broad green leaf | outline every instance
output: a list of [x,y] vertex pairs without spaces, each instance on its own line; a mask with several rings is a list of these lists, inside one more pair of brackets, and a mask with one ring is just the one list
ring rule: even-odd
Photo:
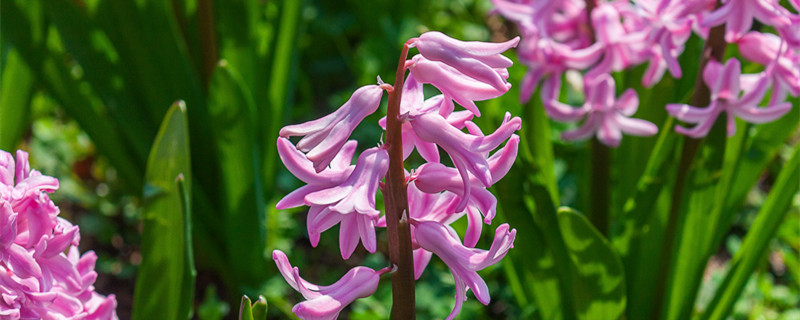
[[142,242],[141,246],[142,260],[139,268],[134,295],[133,319],[187,319],[191,317],[194,294],[194,270],[192,254],[189,199],[190,191],[192,185],[190,160],[188,124],[185,105],[181,102],[176,102],[169,110],[155,139],[148,160],[143,197],[142,234]]
[[765,259],[769,251],[767,247],[774,236],[784,218],[789,210],[800,184],[800,143],[794,149],[792,156],[784,165],[764,204],[759,211],[758,216],[749,230],[740,248],[732,259],[731,266],[725,278],[717,289],[713,299],[700,319],[706,320],[713,319],[725,319],[730,312],[755,268]]
[[621,261],[606,239],[600,234],[584,216],[569,208],[560,208],[558,215],[559,225],[571,260],[574,265],[573,288],[574,302],[578,319],[620,319],[624,315],[626,304],[625,277]]
[[2,78],[0,81],[0,149],[12,152],[17,146],[24,133],[28,129],[30,109],[30,103],[33,91],[33,76],[22,60],[18,52],[12,49],[8,54],[2,73]]
[[211,127],[219,161],[220,183],[215,193],[221,198],[225,235],[228,258],[233,261],[247,261],[247,263],[238,263],[230,265],[233,269],[228,271],[232,273],[238,284],[255,287],[266,275],[265,267],[268,263],[264,258],[264,224],[263,219],[265,203],[259,177],[261,164],[260,153],[256,144],[256,125],[255,108],[251,92],[244,83],[236,70],[223,59],[215,69],[210,82],[208,104],[209,114],[212,119]]
[[559,274],[556,268],[561,267],[556,264],[552,250],[546,243],[542,230],[534,223],[533,216],[523,197],[528,193],[520,191],[520,187],[524,185],[525,175],[525,165],[515,165],[506,177],[498,182],[495,187],[498,198],[498,209],[507,222],[518,230],[514,245],[507,258],[514,263],[503,263],[507,270],[508,281],[514,292],[518,304],[522,307],[535,304],[538,318],[547,320],[554,319],[565,319],[561,305],[562,297],[559,284]]

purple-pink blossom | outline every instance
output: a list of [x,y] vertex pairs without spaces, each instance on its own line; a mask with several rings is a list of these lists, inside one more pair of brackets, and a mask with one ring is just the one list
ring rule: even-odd
[[286,255],[281,250],[274,250],[273,258],[280,272],[289,285],[304,296],[306,300],[295,305],[291,310],[300,318],[306,320],[334,320],[344,308],[357,299],[370,296],[376,291],[381,275],[387,272],[391,269],[387,268],[376,271],[367,267],[357,267],[353,268],[334,284],[327,286],[314,285],[300,277],[298,268],[291,266]]
[[[595,135],[603,143],[608,146],[617,147],[622,139],[622,133],[639,136],[648,136],[656,134],[658,129],[655,125],[646,120],[631,118],[638,108],[638,98],[634,90],[628,89],[619,97],[615,99],[615,84],[613,78],[605,74],[591,82],[586,84],[586,100],[582,108],[587,115],[584,121],[579,128],[562,133],[562,138],[566,140],[576,140],[585,139]],[[562,108],[570,108],[565,104]],[[554,103],[561,104],[559,101]]]
[[417,48],[422,56],[429,60],[441,62],[454,68],[465,75],[490,85],[496,89],[502,91],[508,90],[508,84],[505,80],[507,76],[506,68],[512,66],[513,61],[500,54],[511,48],[516,47],[520,39],[518,37],[502,43],[492,43],[476,41],[467,42],[454,39],[436,31],[431,31],[422,34],[419,38],[408,40],[412,45]]
[[10,153],[0,150],[0,297],[0,319],[117,319],[115,295],[103,296],[96,293],[93,286],[98,274],[94,270],[96,255],[91,251],[80,255],[77,248],[80,240],[79,229],[58,215],[59,210],[46,194],[56,191],[59,186],[58,180],[44,175],[30,168],[27,152],[17,151],[16,162]]
[[460,311],[463,302],[467,299],[466,290],[472,290],[476,298],[486,306],[490,302],[490,298],[487,285],[477,272],[500,261],[513,246],[516,230],[510,228],[508,224],[502,224],[496,229],[494,240],[489,250],[484,250],[466,247],[461,242],[456,232],[452,228],[437,222],[428,221],[414,222],[416,240],[420,247],[435,254],[449,267],[454,278],[456,289],[456,302],[453,310],[447,319],[453,319]]
[[772,96],[769,104],[774,104],[785,100],[787,94],[794,96],[800,95],[800,54],[794,50],[789,49],[786,45],[781,42],[781,38],[775,35],[757,32],[753,31],[746,34],[738,40],[738,48],[743,57],[749,60],[766,66],[766,72],[771,81],[772,87]]
[[377,85],[367,85],[356,90],[348,101],[333,113],[319,119],[295,125],[290,125],[281,129],[279,134],[281,137],[304,136],[297,144],[297,148],[306,153],[306,157],[312,161],[317,172],[323,171],[346,142],[351,133],[362,120],[377,110],[384,89]]
[[381,213],[376,209],[375,200],[379,182],[386,174],[389,164],[388,153],[384,147],[375,147],[364,151],[359,157],[354,169],[350,176],[340,184],[307,194],[305,198],[306,205],[324,207],[328,215],[337,215],[340,222],[340,249],[343,258],[348,259],[355,249],[360,239],[365,248],[370,252],[376,252],[376,238],[374,224]]
[[742,91],[742,83],[745,77],[741,75],[740,62],[735,58],[731,58],[723,65],[716,61],[710,60],[703,72],[703,80],[710,89],[711,101],[708,107],[697,107],[684,104],[668,104],[667,109],[671,115],[685,122],[696,124],[693,128],[687,128],[679,125],[674,129],[679,133],[695,138],[703,137],[707,135],[719,115],[724,111],[727,116],[727,136],[733,136],[736,131],[736,122],[734,117],[738,117],[750,123],[766,123],[781,117],[791,109],[791,104],[787,102],[777,103],[763,108],[758,106],[768,88],[769,80],[764,74],[756,75],[757,80]]

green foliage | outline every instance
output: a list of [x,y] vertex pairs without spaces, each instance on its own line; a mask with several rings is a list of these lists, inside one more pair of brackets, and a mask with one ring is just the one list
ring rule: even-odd
[[150,154],[145,178],[142,235],[141,249],[143,258],[139,269],[134,300],[133,319],[190,319],[193,313],[194,288],[196,275],[192,252],[192,241],[189,197],[192,184],[189,147],[188,121],[186,115],[186,107],[183,102],[176,102],[169,110],[159,131]]
[[267,302],[263,296],[259,296],[259,299],[255,303],[251,303],[251,301],[248,296],[243,296],[242,299],[239,311],[239,320],[265,320],[267,315]]

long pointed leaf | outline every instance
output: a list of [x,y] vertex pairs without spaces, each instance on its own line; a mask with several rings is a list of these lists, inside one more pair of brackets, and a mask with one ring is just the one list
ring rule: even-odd
[[142,261],[139,269],[134,298],[133,319],[188,319],[191,315],[191,304],[194,298],[191,249],[190,234],[190,219],[186,219],[189,214],[188,198],[192,184],[189,145],[188,124],[185,105],[181,102],[176,102],[169,110],[156,137],[149,157],[145,179],[141,253]]
[[775,234],[787,213],[798,190],[800,183],[800,144],[797,144],[789,161],[783,167],[764,204],[759,211],[758,215],[740,248],[732,259],[731,266],[725,278],[718,288],[713,299],[700,319],[725,319],[730,312],[755,268],[767,255],[767,246]]
[[2,79],[0,83],[0,149],[5,150],[13,150],[27,129],[29,121],[30,107],[30,102],[33,90],[33,76],[27,67],[24,63],[16,50],[11,50],[8,55],[2,75]]

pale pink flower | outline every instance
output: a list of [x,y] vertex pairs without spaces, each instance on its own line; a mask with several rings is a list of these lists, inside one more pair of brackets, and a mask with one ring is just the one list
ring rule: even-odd
[[[355,249],[360,239],[366,249],[370,252],[376,252],[376,238],[374,225],[380,214],[375,205],[375,199],[379,183],[386,174],[389,164],[388,152],[382,147],[375,147],[366,150],[360,155],[353,171],[346,180],[335,186],[310,193],[305,196],[305,204],[311,207],[324,207],[318,215],[339,215],[340,224],[340,249],[343,258],[348,259]],[[326,220],[325,216],[316,218]]]
[[643,85],[650,87],[659,81],[668,68],[673,77],[682,78],[682,72],[677,58],[683,52],[685,43],[691,34],[695,14],[701,12],[707,0],[678,1],[674,0],[640,0],[635,2],[638,10],[633,14],[640,16],[642,21],[636,27],[650,29],[647,44],[651,47],[651,53],[649,65],[642,80]]
[[[412,116],[432,112],[437,112],[446,117],[449,123],[453,126],[460,129],[464,127],[464,123],[472,119],[474,114],[467,110],[453,112],[452,100],[446,99],[440,94],[424,100],[423,89],[423,84],[415,80],[412,74],[409,74],[404,83],[403,95],[400,106],[400,115]],[[404,121],[401,126],[401,132],[403,147],[403,158],[405,159],[416,149],[420,155],[427,161],[432,162],[439,162],[439,152],[437,146],[433,143],[418,139],[409,122]],[[386,127],[386,117],[379,119],[379,124],[384,130]]]
[[[530,68],[520,83],[520,103],[527,103],[541,79],[545,78],[541,88],[541,95],[546,107],[550,107],[548,101],[558,98],[561,85],[561,77],[564,72],[571,69],[580,70],[592,66],[602,56],[603,48],[600,44],[596,43],[584,48],[574,49],[564,44],[559,43],[551,38],[541,38],[536,41],[523,41],[518,53],[521,62]],[[546,111],[558,113],[560,110],[551,110]]]
[[624,28],[619,11],[614,5],[606,3],[600,3],[592,12],[592,25],[595,31],[596,41],[602,45],[604,54],[600,62],[587,72],[587,77],[594,78],[606,73],[614,71],[621,71],[629,66],[643,62],[647,57],[648,49],[646,45],[646,41],[649,36],[647,32],[640,30],[633,30],[629,31]]
[[784,101],[788,92],[795,96],[800,95],[800,54],[793,50],[789,49],[785,46],[782,47],[781,39],[777,35],[755,32],[756,31],[745,34],[738,41],[738,49],[742,56],[751,61],[767,66],[766,72],[772,83],[772,97],[769,104],[774,104]]
[[645,120],[631,118],[638,108],[638,98],[634,89],[627,89],[619,98],[615,98],[615,83],[612,77],[605,74],[586,85],[586,101],[583,106],[588,115],[579,128],[562,133],[562,139],[569,140],[578,140],[588,138],[595,134],[600,141],[608,146],[617,147],[621,141],[623,132],[631,135],[644,136],[654,135],[659,130],[655,125]]
[[519,37],[500,43],[494,43],[475,41],[462,41],[451,38],[438,31],[429,31],[414,39],[408,41],[412,47],[416,47],[422,56],[431,61],[438,61],[454,68],[465,75],[492,86],[496,89],[502,91],[508,90],[508,85],[506,81],[507,75],[506,68],[510,67],[513,63],[510,59],[500,54],[511,48],[516,47],[519,42]]
[[306,183],[303,187],[299,188],[287,195],[278,202],[276,206],[279,210],[296,207],[304,205],[304,199],[307,194],[335,186],[345,181],[351,174],[355,167],[350,164],[357,147],[357,141],[351,140],[344,144],[332,161],[329,168],[317,173],[311,160],[307,159],[303,153],[296,149],[289,139],[279,137],[277,140],[277,148],[279,157],[289,171],[297,178]]
[[444,117],[435,113],[429,113],[414,117],[409,121],[418,137],[422,140],[435,143],[447,152],[461,176],[464,187],[463,198],[459,206],[463,210],[470,195],[470,174],[486,187],[490,187],[493,181],[486,154],[490,151],[495,149],[521,127],[521,120],[518,116],[511,119],[505,119],[503,123],[495,132],[487,136],[467,134],[450,125]]
[[762,23],[780,29],[786,28],[792,24],[789,11],[779,5],[778,0],[727,0],[722,6],[703,17],[701,25],[705,27],[712,27],[725,23],[725,40],[730,43],[736,42],[742,36],[750,30],[752,26],[753,18],[757,19]]
[[[498,89],[487,83],[471,77],[444,63],[427,59],[421,55],[416,55],[406,63],[408,69],[418,82],[431,84],[443,93],[445,100],[453,100],[466,109],[470,111],[477,116],[480,116],[480,112],[474,102],[475,101],[487,100],[503,95],[512,85],[506,82],[504,88]],[[501,75],[504,80],[508,78],[508,72],[501,70],[497,70]]]
[[376,291],[381,275],[391,270],[387,268],[376,271],[367,267],[357,267],[353,268],[334,284],[327,286],[314,285],[300,277],[298,268],[291,266],[286,255],[279,250],[273,250],[273,258],[281,274],[291,287],[303,295],[306,300],[297,304],[292,308],[292,312],[300,318],[306,320],[335,320],[344,308],[357,299],[371,296]]
[[453,319],[460,311],[462,304],[467,299],[466,291],[471,289],[478,300],[486,306],[490,302],[490,298],[487,285],[476,272],[500,261],[513,246],[516,233],[515,229],[510,229],[508,224],[502,224],[496,230],[494,240],[489,251],[466,247],[462,244],[456,232],[450,227],[437,222],[429,221],[412,222],[415,226],[415,235],[417,243],[424,249],[437,255],[448,267],[453,275],[456,289],[456,302],[453,310],[447,319]]
[[376,111],[380,104],[383,90],[379,85],[367,85],[356,90],[348,101],[333,113],[319,119],[295,125],[284,126],[279,133],[280,137],[304,136],[297,144],[297,148],[306,153],[306,157],[314,163],[314,169],[318,172],[323,171],[338,153],[358,124],[365,118]]
[[769,79],[764,75],[759,75],[754,84],[740,96],[741,91],[741,83],[745,79],[741,74],[739,61],[733,57],[723,65],[713,60],[709,61],[703,73],[703,78],[711,93],[711,101],[709,106],[703,108],[682,104],[668,104],[667,109],[670,114],[682,121],[696,124],[694,128],[688,129],[679,125],[675,127],[676,132],[695,138],[703,137],[707,135],[720,113],[724,111],[727,115],[727,136],[735,135],[736,125],[735,116],[751,123],[766,123],[781,117],[791,109],[791,104],[787,102],[780,103],[761,108],[757,106],[768,89]]

